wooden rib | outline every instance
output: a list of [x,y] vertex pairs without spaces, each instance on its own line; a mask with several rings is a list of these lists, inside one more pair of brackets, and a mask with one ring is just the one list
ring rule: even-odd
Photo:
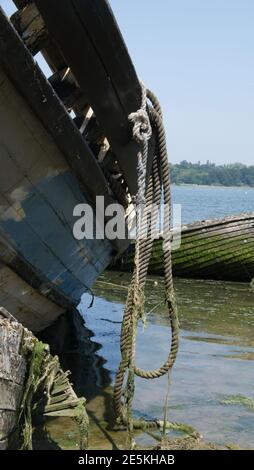
[[61,70],[54,73],[49,79],[50,83],[61,100],[67,109],[73,109],[75,108],[77,112],[82,113],[87,109],[88,105],[87,101],[83,93],[77,84],[69,68],[65,66],[65,68]]
[[48,32],[45,27],[45,24],[37,8],[34,3],[30,3],[23,8],[12,15],[11,20],[13,25],[22,38],[25,44],[33,55],[37,54],[40,50],[47,46],[49,42],[49,36]]

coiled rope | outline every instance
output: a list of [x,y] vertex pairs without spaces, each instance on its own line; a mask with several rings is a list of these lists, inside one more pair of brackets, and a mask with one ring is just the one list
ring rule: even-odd
[[[177,356],[179,340],[179,327],[176,303],[174,293],[172,272],[170,228],[171,224],[171,203],[170,176],[165,133],[161,108],[159,102],[153,93],[141,83],[142,94],[141,109],[130,115],[129,119],[133,126],[133,139],[139,144],[140,148],[138,155],[138,189],[136,199],[136,220],[137,232],[135,249],[134,270],[130,287],[128,292],[122,325],[120,346],[121,352],[121,359],[115,382],[114,393],[114,407],[117,420],[127,426],[129,436],[133,436],[133,429],[141,427],[146,428],[162,425],[160,421],[132,420],[132,405],[135,388],[134,379],[135,375],[145,379],[155,379],[167,374],[172,368]],[[145,318],[145,288],[147,273],[153,245],[153,236],[157,221],[159,211],[154,208],[161,209],[162,195],[164,204],[163,219],[163,247],[164,269],[165,299],[168,309],[171,331],[171,339],[168,358],[162,366],[153,370],[143,370],[135,365],[136,340],[138,321]],[[149,141],[152,135],[151,123],[156,132],[157,144],[152,166],[152,171],[147,183],[147,164]],[[124,382],[127,371],[128,375],[125,387]],[[149,98],[150,105],[146,102]]]

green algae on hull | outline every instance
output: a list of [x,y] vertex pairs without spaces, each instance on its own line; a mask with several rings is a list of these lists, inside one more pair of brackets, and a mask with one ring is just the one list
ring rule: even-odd
[[25,331],[24,338],[22,346],[23,354],[26,360],[28,368],[28,372],[24,391],[20,409],[19,424],[23,423],[23,428],[22,433],[23,441],[21,449],[26,450],[33,450],[33,438],[34,430],[33,421],[35,417],[56,416],[70,416],[75,422],[79,431],[79,449],[82,450],[86,449],[88,445],[88,436],[89,422],[86,410],[86,401],[84,397],[78,398],[69,380],[70,371],[63,372],[59,360],[58,356],[51,356],[49,345],[42,342],[35,338],[32,333]]
[[[224,218],[223,219],[202,222],[198,222],[182,227],[180,248],[172,250],[173,272],[174,276],[192,278],[246,282],[251,282],[254,276],[254,213]],[[153,249],[149,267],[149,273],[156,275],[163,275],[163,254],[162,237],[154,241]],[[132,244],[126,254],[111,267],[124,271],[129,271],[132,269],[134,260],[134,247]]]

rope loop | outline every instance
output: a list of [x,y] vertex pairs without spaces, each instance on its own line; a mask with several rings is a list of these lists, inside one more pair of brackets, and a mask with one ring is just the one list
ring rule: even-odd
[[129,115],[129,120],[133,125],[132,133],[133,137],[134,140],[139,144],[143,144],[149,140],[151,138],[152,134],[152,130],[149,117],[147,111],[144,109],[139,109],[138,111],[134,112]]
[[[179,341],[179,329],[177,309],[174,293],[172,270],[171,246],[163,242],[165,298],[170,322],[171,334],[169,341],[169,350],[167,359],[158,369],[150,370],[143,370],[137,367],[135,361],[137,328],[139,320],[145,320],[145,287],[149,264],[153,246],[153,230],[157,223],[158,212],[152,214],[147,228],[147,209],[154,203],[161,209],[162,198],[164,203],[164,213],[163,232],[165,240],[170,242],[171,200],[169,163],[167,153],[165,132],[160,104],[155,95],[141,83],[141,90],[142,96],[140,109],[129,115],[129,120],[133,126],[132,132],[134,140],[139,144],[140,148],[137,157],[137,182],[138,190],[136,196],[137,234],[134,263],[134,271],[126,302],[121,333],[121,360],[116,377],[114,392],[114,405],[116,417],[126,425],[131,447],[133,440],[133,428],[144,425],[144,420],[132,420],[132,404],[135,390],[134,375],[147,379],[153,379],[158,378],[170,372],[173,366],[177,356]],[[151,117],[157,140],[156,154],[154,155],[151,175],[147,179],[148,142],[152,135],[152,129],[149,117]],[[128,371],[127,386],[123,394],[124,380]],[[157,421],[146,423],[150,427],[159,425]],[[151,103],[148,115],[147,98]],[[143,238],[143,233],[147,233],[147,237]]]

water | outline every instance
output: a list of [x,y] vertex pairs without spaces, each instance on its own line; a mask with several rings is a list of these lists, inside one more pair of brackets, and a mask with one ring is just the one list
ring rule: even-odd
[[[254,294],[248,285],[216,282],[177,279],[175,283],[181,324],[181,338],[179,355],[174,369],[170,391],[169,416],[170,421],[183,422],[194,426],[201,432],[206,440],[222,445],[233,443],[245,448],[254,448],[254,409],[240,403],[226,405],[222,403],[229,397],[241,395],[253,399],[254,323]],[[88,296],[84,296],[81,306],[87,325],[94,333],[94,341],[100,345],[99,355],[105,359],[101,363],[113,382],[119,359],[119,338],[124,304],[130,280],[129,275],[118,273],[106,273],[97,283],[94,290],[96,295],[93,308],[87,311],[90,300]],[[163,298],[163,283],[161,278],[150,277],[148,281],[147,296],[147,311],[153,311],[148,317],[146,332],[139,331],[137,358],[138,365],[144,368],[153,368],[159,366],[167,356],[169,340],[168,321],[165,308],[161,302]],[[155,381],[144,381],[138,378],[134,408],[137,416],[142,415],[148,418],[162,418],[168,379],[162,378]],[[95,397],[87,404],[99,421],[103,419],[106,407],[105,399],[99,393],[99,398]],[[105,446],[105,435],[98,436],[98,431],[93,426],[92,439],[96,448]],[[97,373],[97,386],[103,390],[104,385],[103,378],[98,368]],[[141,435],[137,442],[142,445],[149,445],[149,437]],[[111,388],[107,382],[107,391]]]
[[[170,391],[169,416],[170,421],[182,422],[195,426],[205,439],[219,445],[236,444],[243,448],[254,448],[254,409],[253,402],[239,401],[239,396],[254,399],[253,386],[254,336],[254,293],[247,284],[243,284],[176,279],[175,283],[181,324],[181,338],[179,354],[173,374]],[[93,332],[93,355],[86,360],[81,359],[71,368],[79,378],[75,382],[79,395],[86,395],[90,421],[90,449],[108,449],[121,446],[125,449],[126,439],[125,433],[111,431],[108,426],[112,418],[112,387],[120,357],[119,352],[119,340],[122,316],[130,278],[125,274],[107,272],[99,279],[94,288],[95,297],[93,307],[87,310],[91,298],[88,294],[83,297],[80,308],[86,322],[86,326]],[[173,203],[182,204],[182,223],[188,223],[199,220],[223,217],[244,212],[252,212],[254,207],[254,188],[199,187],[195,186],[172,186]],[[169,333],[168,322],[165,309],[162,303],[164,297],[162,279],[149,277],[147,286],[147,312],[154,310],[148,317],[148,326],[144,334],[139,330],[137,363],[140,367],[153,368],[163,363],[168,353]],[[155,381],[143,381],[138,379],[134,407],[135,414],[150,418],[161,419],[163,415],[163,405],[167,388],[167,380],[163,378]],[[65,448],[77,448],[78,436],[71,423],[62,419],[61,424],[56,420],[49,421],[48,430]],[[137,440],[140,445],[147,446],[155,443],[145,435],[138,435]],[[236,403],[227,404],[223,403],[231,396],[236,396]]]
[[172,192],[173,204],[182,204],[182,221],[184,224],[196,221],[215,218],[222,218],[228,215],[238,214],[244,212],[252,212],[254,209],[254,188],[242,187],[224,187],[202,186],[176,186],[172,185]]

